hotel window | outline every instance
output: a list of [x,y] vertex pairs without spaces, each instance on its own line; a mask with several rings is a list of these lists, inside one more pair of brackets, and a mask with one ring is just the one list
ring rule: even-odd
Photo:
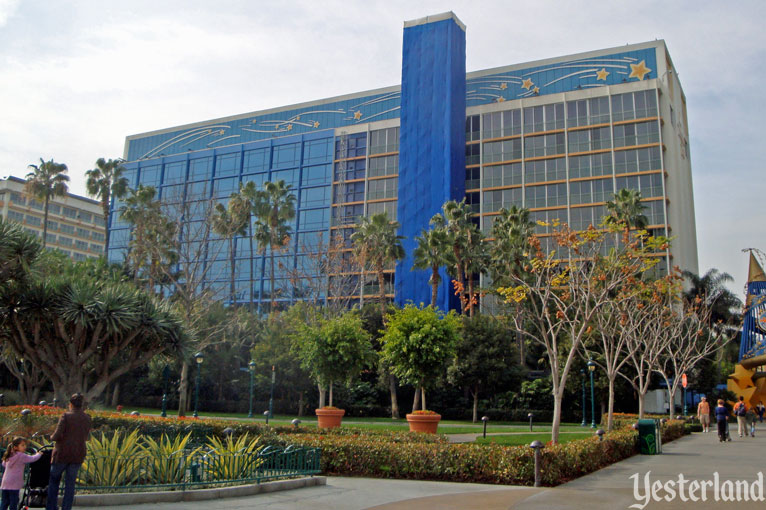
[[35,226],[41,226],[42,222],[40,218],[35,216],[30,215],[26,215],[26,222],[28,225]]
[[480,139],[480,115],[473,115],[466,118],[466,141],[476,141]]
[[385,129],[372,131],[370,133],[370,154],[378,154],[392,152],[397,152],[399,149],[399,127],[394,127]]
[[638,145],[642,145],[659,142],[659,130],[657,121],[648,121],[639,123],[619,125],[614,126],[614,148],[621,147]]
[[465,165],[476,165],[481,162],[480,155],[480,144],[470,144],[465,146]]
[[564,103],[553,104],[524,108],[524,129],[525,133],[545,131],[564,128]]
[[351,182],[335,186],[334,195],[334,203],[360,202],[364,200],[364,196],[365,186],[364,182]]
[[579,207],[570,209],[570,215],[571,219],[570,226],[573,230],[585,230],[591,225],[598,228],[606,214],[606,210],[604,206],[596,206],[594,207]]
[[555,159],[532,161],[525,162],[525,183],[531,183],[566,179],[566,166],[564,158],[555,158]]
[[23,222],[24,218],[24,214],[13,210],[8,210],[8,214],[7,215],[8,219],[10,219],[16,221],[20,223]]
[[304,151],[303,160],[303,164],[306,165],[330,162],[332,159],[332,152],[333,138],[325,138],[323,139],[305,141],[303,151]]
[[590,129],[568,132],[569,144],[569,152],[571,153],[595,150],[607,149],[611,147],[610,130],[609,126],[600,128]]
[[371,180],[368,183],[367,199],[371,200],[393,198],[397,197],[398,178]]
[[609,122],[609,98],[605,96],[601,97],[567,102],[567,126],[572,127],[599,124]]
[[623,189],[631,189],[640,191],[642,198],[657,197],[663,197],[662,182],[663,177],[661,173],[655,174],[651,174],[638,176],[620,177],[616,178],[616,186],[618,190]]
[[281,145],[273,147],[272,164],[272,168],[282,168],[296,166],[300,165],[301,155],[301,143],[290,143],[292,144]]
[[163,184],[176,184],[186,182],[186,161],[180,161],[182,162],[169,163],[165,165],[165,170],[163,178]]
[[399,155],[391,155],[389,156],[370,158],[368,172],[369,177],[376,177],[390,175],[396,175],[398,172]]
[[615,173],[619,174],[655,170],[661,170],[661,164],[660,148],[657,145],[653,147],[621,151],[616,151],[614,155],[615,159]]
[[502,209],[508,209],[513,206],[521,207],[523,202],[522,193],[522,188],[512,188],[512,189],[488,191],[483,193],[483,200],[484,212],[496,212]]
[[34,199],[30,199],[28,205],[31,208],[41,211],[45,208],[44,207],[43,203],[38,201]]
[[397,218],[397,201],[390,201],[388,202],[381,202],[371,203],[367,204],[367,216],[370,216],[381,213],[386,213],[389,219],[390,220],[395,221]]
[[342,150],[342,138],[336,138],[335,143],[335,159],[341,159],[365,156],[366,154],[366,133],[358,133],[360,134],[345,135],[345,150]]
[[72,256],[75,261],[84,261],[87,259],[86,255],[79,253],[73,253],[73,255]]
[[[186,200],[197,200],[209,198],[210,182],[206,180],[205,181],[191,182],[186,185]],[[236,181],[236,178],[231,180]]]
[[103,233],[97,232],[92,232],[91,236],[94,241],[99,241],[103,242],[105,240],[105,236]]
[[[348,225],[355,224],[358,218],[364,215],[364,204],[355,204],[353,205],[344,205],[337,207],[333,207],[333,225]],[[306,226],[301,227],[302,230],[307,230],[325,228],[321,225],[312,227]],[[385,202],[380,202],[382,203],[370,204],[371,205],[376,205],[385,204]],[[309,213],[313,211],[305,211]]]
[[570,178],[578,178],[595,176],[608,175],[612,173],[612,155],[610,151],[605,153],[579,156],[569,156],[569,172]]
[[92,223],[92,221],[93,215],[90,213],[82,211],[80,211],[78,215],[78,218],[82,221],[88,223]]
[[642,213],[647,217],[649,225],[665,225],[665,220],[663,202],[658,200],[655,201],[645,202],[641,203],[645,206],[645,208]]
[[146,186],[151,186],[158,187],[161,181],[161,165],[154,165],[152,166],[142,167],[140,170],[140,183]]
[[638,119],[657,116],[657,108],[655,90],[647,90],[633,93],[620,94],[612,96],[612,117],[615,122],[625,120]]
[[75,231],[75,227],[70,225],[64,224],[62,223],[60,226],[60,232],[66,233],[72,235],[74,235]]
[[90,251],[95,252],[101,251],[103,248],[103,247],[97,244],[90,244]]
[[212,158],[206,156],[205,158],[201,158],[190,160],[189,165],[189,180],[192,181],[205,180],[210,179],[212,172]]
[[[536,223],[535,230],[535,234],[548,234],[560,229],[561,224],[567,223],[567,213],[566,209],[556,209],[558,210],[544,211],[536,211],[530,213],[530,220]],[[541,225],[536,222],[548,223],[546,225]],[[549,251],[545,249],[542,251]]]
[[527,208],[538,208],[562,205],[566,205],[567,200],[566,183],[556,184],[544,186],[531,186],[526,188],[525,193],[525,204]]
[[480,168],[466,168],[465,190],[475,189],[479,188],[481,184],[480,181]]
[[[213,181],[213,194],[214,198],[228,198],[232,194],[238,191],[239,187],[239,182],[237,178],[233,177],[234,178],[217,179]],[[207,184],[206,182],[203,184]]]
[[332,164],[328,164],[304,167],[302,171],[301,182],[301,186],[311,186],[331,183]]
[[218,177],[235,176],[239,174],[240,160],[240,153],[234,153],[230,154],[224,154],[216,156],[216,161],[215,176]]
[[285,170],[272,171],[270,181],[273,183],[277,183],[281,180],[284,180],[286,185],[294,186],[293,188],[297,187],[299,182],[299,169],[297,168]]
[[262,148],[258,149],[244,151],[243,174],[263,172],[267,171],[269,167],[269,148]]
[[22,195],[18,193],[12,192],[11,191],[10,197],[10,201],[15,204],[26,205],[26,198]]
[[524,138],[525,158],[538,157],[552,155],[564,154],[565,150],[564,133],[556,133],[556,134],[533,136]]
[[61,215],[61,207],[57,204],[49,204],[49,214]]
[[58,222],[50,220],[48,220],[47,225],[48,230],[58,230],[59,226]]
[[90,237],[90,233],[88,230],[81,228],[77,228],[76,231],[77,235],[80,237],[87,239]]
[[309,207],[330,206],[330,186],[322,186],[324,187],[310,188],[305,188],[300,191],[300,208]]
[[[511,163],[513,164],[486,166],[482,168],[483,176],[483,187],[485,188],[514,185],[520,185],[522,182],[522,168],[521,163]],[[545,166],[543,161],[543,168]]]
[[335,172],[335,180],[342,180],[363,179],[365,176],[366,162],[363,158],[359,160],[345,161],[336,163]]
[[521,139],[513,139],[494,142],[487,142],[483,143],[483,160],[485,164],[489,163],[512,160],[519,159],[521,158]]
[[521,109],[516,109],[500,112],[489,113],[483,115],[484,131],[483,139],[496,138],[521,134]]
[[465,199],[470,211],[474,213],[479,213],[481,205],[480,200],[480,192],[471,192],[465,194]]
[[56,242],[57,237],[55,234],[47,233],[46,236],[46,243],[51,244],[55,244]]
[[612,198],[613,192],[612,179],[597,179],[599,180],[570,182],[570,202],[572,205],[583,204],[598,202],[604,202]]
[[121,175],[126,181],[129,189],[135,189],[136,185],[136,180],[138,169],[136,168],[130,168],[123,171]]
[[106,222],[104,218],[100,216],[96,215],[94,215],[94,224],[98,226],[104,227]]
[[58,244],[62,245],[63,246],[71,247],[74,241],[70,238],[63,236],[60,235],[58,239]]

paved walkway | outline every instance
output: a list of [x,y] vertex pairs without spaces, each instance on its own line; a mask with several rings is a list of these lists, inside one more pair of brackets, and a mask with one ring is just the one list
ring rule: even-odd
[[[639,493],[644,494],[643,477],[649,472],[651,482],[677,480],[680,472],[688,480],[712,480],[717,471],[721,480],[745,480],[750,483],[757,480],[758,471],[766,471],[766,427],[762,426],[754,438],[734,438],[731,443],[719,443],[714,432],[687,436],[663,446],[664,454],[656,456],[635,456],[559,487],[540,489],[491,485],[328,477],[327,485],[250,497],[195,503],[157,504],[151,506],[157,510],[192,510],[224,507],[228,510],[252,509],[353,510],[371,509],[380,510],[458,510],[480,509],[485,510],[540,510],[612,508],[625,509],[645,502],[635,500],[632,475],[637,473],[641,482]],[[766,502],[715,503],[709,492],[707,503],[682,502],[677,497],[670,502],[648,502],[646,510],[662,510],[672,508],[735,508],[739,509],[766,508]],[[105,510],[131,510],[146,509],[144,505],[101,507]],[[661,488],[661,496],[668,494]]]

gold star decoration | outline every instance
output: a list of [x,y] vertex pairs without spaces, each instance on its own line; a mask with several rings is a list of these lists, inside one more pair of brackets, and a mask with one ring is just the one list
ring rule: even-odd
[[362,116],[362,115],[361,111],[355,111],[354,114],[354,119],[356,120],[360,120]]
[[301,116],[300,115],[296,115],[295,120],[300,120]]
[[220,135],[223,135],[224,134],[224,130],[222,129],[218,131],[219,136]]
[[288,124],[286,128],[288,131],[292,130],[293,125],[292,124]]
[[527,90],[531,90],[529,89],[534,85],[531,79],[528,78],[524,80],[521,87]]
[[508,83],[504,82],[500,84],[500,89],[502,90],[506,90],[507,88],[507,84]]
[[651,69],[647,67],[643,59],[639,64],[630,64],[631,70],[631,74],[630,72],[629,78],[636,78],[640,81],[644,79],[645,75],[651,72]]
[[539,89],[540,91],[539,87],[535,86],[533,90],[533,91],[535,94],[539,94]]
[[601,70],[597,72],[597,80],[601,80],[606,81],[607,76],[610,74],[605,68],[602,68]]
[[257,123],[257,119],[253,119],[252,122],[253,126],[254,125]]
[[501,97],[498,97],[496,100],[496,102],[500,103],[505,101],[505,98]]
[[314,128],[318,128],[320,124],[318,121],[314,121],[313,126]]

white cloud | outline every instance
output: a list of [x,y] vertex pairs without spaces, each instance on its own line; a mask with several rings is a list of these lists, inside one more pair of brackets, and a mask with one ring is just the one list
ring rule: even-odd
[[10,17],[14,14],[19,5],[19,0],[0,0],[0,27],[4,26],[7,22]]

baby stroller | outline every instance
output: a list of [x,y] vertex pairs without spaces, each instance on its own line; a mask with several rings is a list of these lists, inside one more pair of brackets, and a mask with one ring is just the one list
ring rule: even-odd
[[42,456],[37,460],[29,464],[29,469],[24,491],[24,495],[21,501],[20,507],[24,510],[31,508],[43,508],[46,506],[50,472],[52,449],[51,447],[45,447],[40,450]]

